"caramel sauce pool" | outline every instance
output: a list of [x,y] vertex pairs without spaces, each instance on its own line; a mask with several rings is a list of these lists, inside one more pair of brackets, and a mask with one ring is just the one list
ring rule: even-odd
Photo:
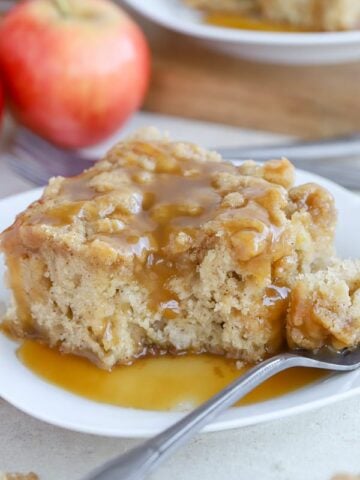
[[297,32],[306,32],[315,31],[312,30],[284,23],[277,22],[261,19],[254,17],[231,13],[210,13],[205,18],[205,23],[216,26],[241,29],[245,30],[262,31],[286,33]]
[[[33,372],[47,381],[66,390],[91,400],[114,405],[149,410],[179,410],[199,405],[243,373],[246,369],[236,369],[234,361],[221,357],[204,354],[200,355],[169,356],[151,357],[140,359],[130,366],[119,366],[108,372],[100,369],[85,359],[72,355],[64,355],[34,341],[26,340],[19,348],[18,355],[22,362]],[[313,369],[294,368],[276,375],[242,399],[237,405],[246,405],[271,399],[294,391],[324,377],[327,373]]]

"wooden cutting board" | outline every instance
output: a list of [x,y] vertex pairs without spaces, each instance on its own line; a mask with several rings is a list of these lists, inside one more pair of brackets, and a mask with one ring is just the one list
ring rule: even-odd
[[153,25],[146,21],[140,20],[150,42],[153,54],[153,69],[151,85],[144,107],[146,110],[250,128],[295,135],[308,138],[332,136],[360,131],[360,63],[328,66],[283,66],[254,63],[211,51],[196,41]]

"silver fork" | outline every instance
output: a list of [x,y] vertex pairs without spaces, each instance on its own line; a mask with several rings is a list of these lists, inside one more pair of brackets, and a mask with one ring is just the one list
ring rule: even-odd
[[307,367],[342,372],[347,372],[360,368],[360,347],[352,351],[347,350],[340,354],[324,349],[314,353],[299,350],[275,356],[259,364],[240,377],[213,397],[164,431],[141,445],[108,462],[87,475],[83,480],[139,480],[145,477],[164,461],[170,454],[186,442],[203,427],[227,408],[231,406],[261,383],[276,374],[289,368],[298,367]]
[[[250,159],[261,161],[272,158],[287,157],[299,168],[324,176],[346,187],[356,189],[360,189],[360,134],[351,136],[308,142],[303,141],[289,144],[247,147],[226,147],[214,148],[226,159],[239,161]],[[68,150],[59,148],[39,137],[23,127],[19,127],[14,136],[9,139],[5,149],[5,154],[10,164],[18,173],[39,185],[45,185],[50,177],[59,175],[66,176],[72,176],[91,166],[96,159],[85,155],[81,150]],[[358,157],[358,162],[354,161]]]

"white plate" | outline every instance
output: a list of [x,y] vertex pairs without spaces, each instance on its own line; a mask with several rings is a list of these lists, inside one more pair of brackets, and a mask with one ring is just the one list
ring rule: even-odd
[[203,24],[201,15],[196,11],[185,6],[182,0],[123,0],[127,5],[152,20],[168,28],[205,41],[212,47],[234,55],[246,58],[270,62],[289,64],[326,64],[353,61],[360,58],[360,31],[308,33],[283,33],[254,31],[219,27]]
[[[146,411],[116,407],[87,400],[47,383],[27,369],[16,357],[17,344],[0,334],[0,396],[21,410],[46,422],[73,430],[110,436],[142,437],[153,435],[180,418],[182,414],[175,412]],[[273,400],[247,406],[230,409],[208,426],[205,431],[224,430],[262,422],[299,413],[360,393],[360,371],[344,374],[332,375],[298,391]],[[339,212],[339,224],[337,240],[338,251],[343,256],[360,256],[360,197],[355,195],[328,181],[301,171],[298,175],[298,183],[315,181],[327,187],[335,196]],[[37,189],[23,194],[0,200],[0,230],[11,224],[16,214],[22,210],[31,202],[40,196],[41,190]],[[8,293],[0,280],[0,303],[8,300]],[[0,262],[0,274],[2,278],[4,266],[2,256]]]

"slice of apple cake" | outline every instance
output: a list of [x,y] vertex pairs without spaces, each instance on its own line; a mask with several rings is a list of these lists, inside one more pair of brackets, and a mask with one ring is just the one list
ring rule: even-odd
[[[118,363],[128,363],[145,354],[191,352],[212,352],[254,363],[282,349],[286,343],[286,315],[291,291],[292,299],[287,321],[289,342],[298,345],[318,346],[320,340],[312,341],[312,331],[303,335],[301,307],[307,313],[321,293],[314,273],[328,264],[334,253],[333,242],[336,214],[332,195],[315,183],[293,187],[294,168],[287,159],[272,160],[260,166],[250,161],[238,166],[221,161],[219,155],[188,143],[174,143],[150,130],[117,144],[102,161],[75,178],[53,178],[40,200],[29,206],[1,236],[1,246],[6,258],[8,283],[13,293],[13,303],[6,315],[5,324],[16,336],[36,338],[63,351],[87,356],[106,369]],[[315,295],[307,301],[307,288]],[[314,289],[308,278],[314,278]],[[329,273],[328,284],[334,275]],[[349,309],[346,318],[352,318]]]

